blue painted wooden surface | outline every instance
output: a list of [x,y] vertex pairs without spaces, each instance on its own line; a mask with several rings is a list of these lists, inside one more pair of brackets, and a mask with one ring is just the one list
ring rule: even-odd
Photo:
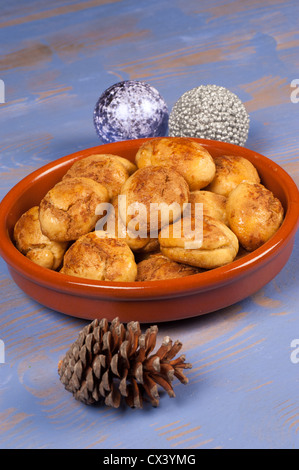
[[[96,100],[107,87],[122,79],[142,79],[155,86],[166,100],[170,109],[182,93],[196,86],[209,83],[224,86],[239,95],[250,113],[251,123],[247,146],[275,160],[299,183],[298,141],[298,104],[291,102],[291,81],[299,77],[298,1],[280,0],[171,0],[92,0],[88,1],[64,0],[13,0],[1,3],[0,32],[0,78],[5,81],[6,103],[0,106],[1,199],[23,176],[51,160],[99,143],[93,127],[92,114]],[[0,339],[5,344],[5,363],[0,365],[0,448],[169,448],[299,448],[299,364],[291,361],[291,341],[299,337],[298,265],[299,239],[297,235],[292,257],[279,275],[259,292],[236,305],[202,317],[159,325],[159,342],[166,334],[183,342],[187,360],[193,363],[193,370],[187,371],[190,382],[187,386],[175,383],[175,400],[162,393],[159,409],[146,406],[143,410],[92,408],[76,402],[58,381],[57,363],[86,322],[51,311],[29,299],[11,280],[4,262],[0,261],[1,272]]]

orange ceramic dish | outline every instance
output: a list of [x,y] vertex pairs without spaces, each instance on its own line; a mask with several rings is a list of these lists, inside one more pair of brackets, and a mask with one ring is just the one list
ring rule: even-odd
[[254,293],[276,276],[286,263],[291,254],[299,219],[299,192],[292,178],[278,165],[264,156],[250,150],[227,143],[197,139],[213,156],[224,154],[229,155],[240,155],[251,161],[257,169],[265,186],[279,198],[285,208],[285,217],[282,225],[272,238],[260,248],[225,266],[183,278],[157,281],[121,283],[92,281],[66,275],[41,267],[29,260],[16,249],[12,241],[13,227],[21,215],[31,207],[38,204],[49,189],[57,183],[76,160],[97,153],[109,153],[119,155],[133,161],[138,148],[147,139],[139,139],[108,144],[84,150],[62,158],[48,164],[27,176],[8,193],[0,205],[0,253],[6,262],[12,278],[23,291],[38,302],[49,308],[68,315],[90,320],[104,317],[110,320],[117,316],[124,322],[135,320],[145,323],[154,323],[188,318],[208,313],[233,304]]

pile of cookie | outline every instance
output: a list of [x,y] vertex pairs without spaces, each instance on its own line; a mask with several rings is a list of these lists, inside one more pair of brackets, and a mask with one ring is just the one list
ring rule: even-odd
[[[273,236],[283,222],[284,212],[281,202],[262,183],[257,170],[251,162],[244,157],[233,155],[222,155],[213,158],[207,150],[195,140],[181,137],[163,137],[146,140],[138,150],[133,163],[119,155],[105,154],[92,155],[76,160],[60,181],[46,194],[38,206],[34,206],[22,215],[14,227],[14,238],[17,249],[35,263],[63,274],[94,280],[120,282],[149,281],[184,277],[226,265],[239,257],[260,247]],[[203,208],[200,213],[201,227],[201,243],[189,246],[195,237],[199,216],[198,207]],[[191,230],[187,235],[183,228],[186,219]],[[172,207],[167,211],[162,209]]]

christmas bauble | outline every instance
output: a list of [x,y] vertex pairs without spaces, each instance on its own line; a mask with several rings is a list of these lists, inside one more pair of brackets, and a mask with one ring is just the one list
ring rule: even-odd
[[115,84],[108,88],[100,97],[96,104],[94,112],[94,123],[98,136],[104,143],[148,137],[164,136],[167,132],[169,115],[166,103],[158,91],[150,85],[144,82],[139,81],[127,80]]
[[249,116],[242,101],[233,93],[224,87],[213,85],[203,85],[186,92],[180,97],[171,110],[169,117],[169,136],[196,137],[227,142],[243,146],[247,140],[249,129]]

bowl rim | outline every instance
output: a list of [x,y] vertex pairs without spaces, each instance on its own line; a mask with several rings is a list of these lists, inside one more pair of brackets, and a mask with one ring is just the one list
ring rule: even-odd
[[229,143],[196,138],[191,138],[204,146],[221,147],[234,152],[241,151],[246,159],[246,154],[259,160],[279,174],[280,183],[288,197],[288,207],[282,224],[275,234],[259,248],[241,258],[221,267],[216,268],[197,274],[181,278],[153,281],[116,282],[108,281],[95,281],[67,275],[39,266],[31,261],[18,251],[9,235],[7,227],[7,218],[11,207],[16,200],[28,186],[29,184],[61,166],[67,165],[69,161],[81,158],[96,153],[114,153],[113,149],[116,144],[133,148],[152,138],[145,138],[100,145],[81,150],[49,162],[26,176],[11,189],[2,200],[0,204],[0,254],[10,268],[37,284],[57,291],[79,296],[83,295],[105,299],[137,300],[170,298],[198,293],[202,291],[207,291],[220,285],[224,285],[247,274],[251,271],[268,262],[284,247],[295,234],[299,224],[299,191],[293,179],[280,165],[266,157],[252,150]]

